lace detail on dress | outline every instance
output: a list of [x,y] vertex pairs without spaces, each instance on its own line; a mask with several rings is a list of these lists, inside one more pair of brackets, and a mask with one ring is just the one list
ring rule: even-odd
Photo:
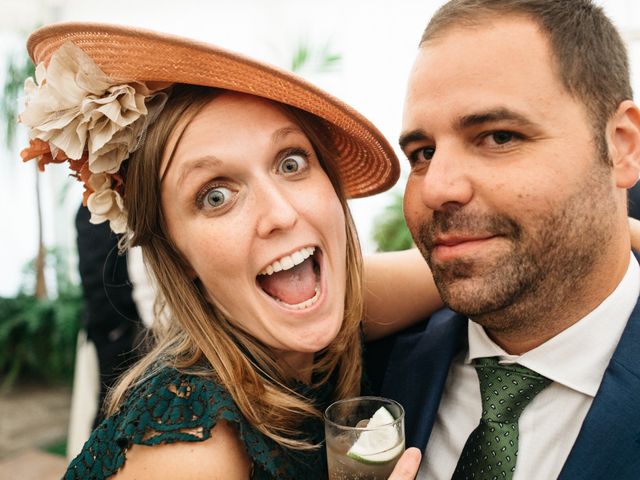
[[[220,418],[235,425],[253,465],[251,478],[256,480],[271,479],[326,479],[326,465],[324,448],[308,452],[293,451],[284,448],[252,427],[241,414],[228,392],[211,379],[181,373],[167,368],[133,389],[116,414],[104,420],[92,434],[80,454],[71,462],[63,480],[88,479],[102,480],[114,475],[125,463],[127,449],[134,444],[147,446],[178,442],[197,442],[210,438],[212,429]],[[303,432],[318,444],[323,438],[323,425],[320,419],[310,419],[303,427]],[[324,404],[328,395],[325,390],[316,394],[306,389],[304,393]]]

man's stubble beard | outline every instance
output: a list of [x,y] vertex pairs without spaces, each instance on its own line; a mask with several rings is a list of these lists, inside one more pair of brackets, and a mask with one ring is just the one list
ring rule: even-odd
[[[524,334],[530,335],[547,331],[562,320],[562,313],[580,300],[581,283],[595,280],[588,277],[604,253],[604,247],[613,234],[616,205],[609,183],[609,169],[600,161],[569,197],[561,204],[551,206],[527,223],[531,230],[505,215],[478,215],[468,212],[463,208],[433,212],[432,222],[420,224],[415,241],[432,270],[437,287],[446,305],[495,333]],[[435,263],[431,255],[434,233],[442,234],[448,231],[500,235],[510,244],[509,251],[479,260],[454,260],[442,265]]]

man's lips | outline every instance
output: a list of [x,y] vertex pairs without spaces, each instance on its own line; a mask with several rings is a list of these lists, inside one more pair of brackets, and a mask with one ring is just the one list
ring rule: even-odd
[[433,242],[432,258],[438,261],[447,261],[466,256],[478,253],[480,250],[488,247],[489,242],[499,236],[495,235],[474,235],[470,236],[464,235],[445,235],[436,237]]

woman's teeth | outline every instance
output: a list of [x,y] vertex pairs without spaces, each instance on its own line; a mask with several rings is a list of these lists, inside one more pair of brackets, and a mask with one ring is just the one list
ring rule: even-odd
[[[316,247],[305,247],[290,255],[282,257],[266,267],[259,275],[269,275],[284,270],[288,270],[302,263],[314,253]],[[310,301],[314,298],[307,300]]]

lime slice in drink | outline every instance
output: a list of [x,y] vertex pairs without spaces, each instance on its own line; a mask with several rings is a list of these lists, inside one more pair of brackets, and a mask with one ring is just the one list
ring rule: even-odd
[[400,440],[398,432],[392,424],[395,419],[385,407],[380,407],[374,414],[369,421],[366,428],[371,430],[362,431],[357,440],[349,450],[347,456],[362,463],[369,464],[384,464],[396,459],[403,450],[404,445]]

